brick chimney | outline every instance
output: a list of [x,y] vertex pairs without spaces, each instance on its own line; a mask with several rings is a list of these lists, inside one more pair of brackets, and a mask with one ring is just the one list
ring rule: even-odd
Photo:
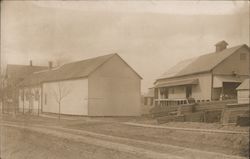
[[53,65],[53,62],[51,61],[48,62],[49,66],[49,69],[52,69]]
[[227,42],[223,40],[224,41],[221,41],[215,44],[216,50],[216,52],[219,52],[227,48],[228,43]]
[[33,66],[32,61],[31,59],[30,62],[30,66]]

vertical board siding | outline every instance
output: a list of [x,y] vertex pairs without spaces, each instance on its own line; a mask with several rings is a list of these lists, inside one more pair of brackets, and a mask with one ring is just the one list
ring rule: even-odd
[[[55,82],[45,83],[43,85],[43,112],[58,113],[59,113],[59,107],[58,102],[57,102],[55,93],[58,94],[59,92],[59,87],[61,87],[62,93],[67,91],[67,95],[61,100],[61,114],[80,115],[88,115],[88,80],[86,79],[79,79],[77,80],[72,80]],[[47,105],[45,102],[45,94],[47,97]]]
[[126,64],[117,56],[115,56],[95,71],[89,78],[89,115],[92,116],[137,116],[141,114],[141,105],[140,100],[141,96],[140,89],[141,80],[139,76]]

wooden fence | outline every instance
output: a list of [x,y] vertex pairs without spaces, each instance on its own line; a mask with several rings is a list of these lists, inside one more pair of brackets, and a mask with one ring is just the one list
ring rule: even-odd
[[224,109],[229,105],[233,103],[236,103],[236,100],[228,100],[224,101],[220,101],[204,102],[200,103],[188,104],[173,106],[155,106],[154,108],[150,110],[151,114],[152,117],[156,117],[158,122],[161,123],[172,121],[181,121],[202,122],[206,122],[210,123],[217,122],[221,122],[222,119],[224,114]]

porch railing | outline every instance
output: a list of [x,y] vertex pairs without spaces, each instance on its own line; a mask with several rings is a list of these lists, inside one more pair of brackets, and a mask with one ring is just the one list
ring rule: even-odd
[[165,106],[172,105],[177,105],[190,104],[190,101],[188,99],[184,98],[180,99],[155,99],[155,105]]

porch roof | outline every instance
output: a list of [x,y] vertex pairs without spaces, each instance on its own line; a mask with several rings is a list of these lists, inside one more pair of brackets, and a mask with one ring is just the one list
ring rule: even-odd
[[243,80],[245,81],[235,89],[239,90],[250,90],[250,86],[249,82],[250,84],[250,79],[245,79],[247,80]]
[[189,79],[179,80],[168,82],[161,83],[157,85],[156,84],[156,88],[163,87],[170,87],[175,86],[190,85],[196,85],[200,82],[199,81],[196,77],[196,79]]

